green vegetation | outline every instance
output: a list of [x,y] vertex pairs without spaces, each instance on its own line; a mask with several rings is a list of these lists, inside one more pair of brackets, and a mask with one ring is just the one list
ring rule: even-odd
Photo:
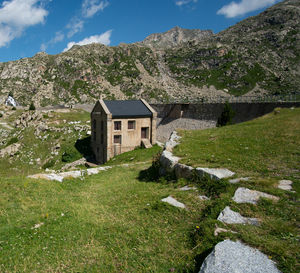
[[[181,162],[192,166],[211,167],[225,167],[236,172],[238,177],[251,176],[251,180],[241,182],[236,185],[232,185],[225,181],[214,182],[207,178],[200,179],[196,176],[191,180],[198,186],[201,193],[213,198],[200,213],[199,227],[194,234],[194,240],[197,249],[196,253],[201,256],[218,242],[227,238],[238,239],[261,250],[278,263],[279,269],[283,272],[296,272],[297,262],[299,255],[298,251],[299,245],[298,225],[299,215],[296,201],[299,197],[300,182],[299,178],[300,146],[300,108],[294,109],[277,109],[272,113],[252,121],[240,124],[202,131],[179,131],[182,137],[180,145],[175,148],[175,155],[182,158]],[[261,199],[257,205],[235,203],[231,199],[236,189],[241,186],[269,193],[280,197],[279,202],[273,202],[266,199]],[[249,217],[258,217],[261,221],[261,226],[241,225],[225,225],[216,220],[219,213],[226,207],[229,206],[243,215]],[[294,182],[293,186],[294,192],[285,192],[275,187],[280,179],[290,179]],[[229,232],[221,233],[218,237],[214,236],[213,232],[216,225],[237,232],[233,234]]]
[[35,106],[33,102],[32,101],[29,107],[29,110],[32,111],[36,110]]
[[226,125],[230,125],[232,121],[233,116],[234,118],[235,113],[228,102],[226,102],[224,106],[224,108],[222,112],[220,117],[218,118],[217,123],[217,127],[226,126]]
[[[48,113],[45,118],[50,130],[41,133],[40,138],[35,137],[35,128],[30,127],[19,131],[18,138],[23,148],[10,162],[9,158],[0,159],[0,272],[171,272],[198,272],[202,261],[216,243],[227,238],[238,239],[261,250],[277,263],[278,268],[283,272],[291,273],[297,271],[299,241],[298,230],[299,215],[296,202],[299,198],[300,125],[299,121],[300,109],[277,109],[274,113],[249,122],[202,131],[180,131],[182,144],[175,148],[175,153],[182,158],[182,162],[193,166],[226,167],[236,172],[238,177],[251,176],[251,180],[232,185],[225,180],[216,182],[205,177],[201,179],[195,175],[189,180],[180,179],[176,181],[171,177],[159,178],[157,172],[160,166],[157,160],[161,148],[156,145],[150,149],[137,148],[133,151],[119,155],[105,164],[111,168],[96,175],[86,176],[81,179],[66,179],[62,182],[28,179],[27,174],[43,172],[46,168],[60,169],[64,165],[61,161],[64,152],[70,151],[70,155],[86,156],[90,153],[89,148],[90,137],[79,133],[71,122],[78,121],[82,124],[89,120],[89,114],[83,111],[57,112]],[[280,196],[278,203],[263,199],[256,205],[234,203],[231,199],[238,185]],[[215,219],[227,205],[244,216],[260,218],[261,226],[239,225],[225,225]],[[188,210],[177,209],[159,200],[170,195],[187,205]],[[294,181],[293,188],[296,192],[285,192],[275,187],[279,179],[290,179]],[[186,184],[195,185],[199,191],[179,191],[178,188]],[[215,225],[238,233],[223,232],[214,237]],[[61,144],[58,155],[49,155],[57,143]],[[30,164],[29,157],[42,159],[40,164]],[[200,201],[198,194],[206,194],[212,200]],[[22,113],[16,110],[7,122]]]
[[7,142],[6,146],[8,146],[18,142],[18,137],[13,137]]

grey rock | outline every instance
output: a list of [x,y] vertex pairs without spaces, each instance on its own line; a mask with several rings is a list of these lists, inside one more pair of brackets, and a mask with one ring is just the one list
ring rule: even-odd
[[250,177],[243,177],[239,178],[231,179],[228,181],[232,184],[235,184],[240,182],[241,181],[249,181],[250,179]]
[[204,195],[199,195],[198,197],[199,199],[204,201],[209,200],[210,200],[210,198]]
[[164,150],[160,158],[160,162],[165,171],[170,172],[172,172],[174,167],[178,162],[180,158],[173,155],[170,151]]
[[236,242],[230,240],[226,240],[217,244],[212,252],[207,256],[202,265],[199,273],[281,273],[276,267],[275,263],[271,260],[264,254],[258,250],[248,246],[238,241]]
[[227,169],[217,168],[203,168],[197,167],[199,168],[196,168],[198,175],[202,177],[203,176],[207,175],[212,179],[219,180],[225,178],[231,177],[231,176],[235,175],[235,173]]
[[165,150],[170,151],[168,152],[172,152],[173,148],[179,144],[179,140],[181,137],[177,135],[177,132],[175,131],[173,131],[170,136],[169,140],[166,142],[165,146]]
[[278,188],[283,189],[281,190],[291,191],[292,189],[292,187],[293,181],[289,180],[280,180],[279,183]]
[[174,198],[170,196],[168,196],[168,197],[161,200],[163,202],[165,202],[173,206],[186,209],[186,206],[182,203],[178,201]]
[[250,218],[244,217],[239,213],[231,210],[229,206],[226,206],[222,212],[219,215],[217,219],[218,220],[224,223],[231,224],[246,224],[259,225],[259,220],[256,218]]
[[178,163],[174,165],[175,174],[177,178],[190,178],[192,176],[192,172],[194,168],[190,166],[184,164]]
[[239,187],[236,191],[233,198],[232,199],[237,203],[245,203],[256,204],[261,197],[274,200],[275,201],[279,200],[279,198],[273,195],[272,195],[262,192],[254,190],[251,190],[247,188],[241,187]]
[[178,190],[182,191],[197,190],[197,188],[195,187],[190,187],[187,185],[186,185],[182,187]]

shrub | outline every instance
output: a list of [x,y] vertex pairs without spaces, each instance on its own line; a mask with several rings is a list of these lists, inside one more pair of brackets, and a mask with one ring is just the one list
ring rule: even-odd
[[226,126],[226,125],[230,125],[233,117],[234,117],[235,113],[228,102],[226,102],[223,110],[220,117],[218,118],[217,123],[217,127]]
[[54,166],[55,165],[55,161],[56,160],[52,159],[48,161],[41,167],[44,169],[50,168]]
[[18,138],[17,137],[13,137],[7,142],[6,146],[9,146],[10,145],[18,142]]
[[12,107],[12,110],[16,110],[16,107]]
[[63,154],[62,155],[62,162],[72,162],[81,158],[81,155],[80,154],[75,148],[71,147],[66,147]]
[[35,106],[33,102],[32,101],[29,107],[29,110],[33,111],[36,110]]
[[0,118],[4,116],[2,115],[4,114],[0,113]]

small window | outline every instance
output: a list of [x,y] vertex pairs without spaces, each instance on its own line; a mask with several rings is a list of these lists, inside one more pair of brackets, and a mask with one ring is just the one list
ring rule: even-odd
[[93,123],[93,129],[96,130],[96,120],[94,118]]
[[121,144],[121,135],[114,135],[114,143],[117,144]]
[[114,130],[121,130],[121,121],[115,121],[114,124]]
[[101,131],[105,130],[104,129],[104,123],[102,119],[101,124]]
[[96,132],[94,130],[94,135],[93,136],[95,142],[96,140]]
[[104,138],[102,133],[101,135],[101,144],[105,143],[104,142]]
[[136,122],[134,121],[128,121],[128,129],[134,130],[136,127]]

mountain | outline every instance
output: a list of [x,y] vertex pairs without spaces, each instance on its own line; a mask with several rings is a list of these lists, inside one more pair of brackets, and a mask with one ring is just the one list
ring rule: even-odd
[[6,99],[9,93],[13,95],[19,104],[28,105],[32,100],[36,105],[88,103],[92,103],[101,96],[111,99],[144,98],[151,101],[165,101],[173,99],[188,100],[203,98],[225,97],[231,95],[248,95],[261,96],[267,94],[288,94],[298,92],[300,84],[300,0],[286,0],[275,5],[258,15],[247,19],[215,35],[211,31],[189,30],[176,27],[164,33],[150,35],[144,41],[131,44],[123,44],[113,47],[96,44],[81,46],[74,46],[66,52],[55,55],[49,55],[45,53],[39,53],[32,57],[4,63],[0,63],[0,103]]
[[178,46],[190,41],[199,41],[203,40],[212,36],[213,34],[211,30],[189,29],[184,29],[177,26],[166,32],[162,33],[157,33],[149,35],[145,40],[141,42],[141,44],[159,49],[162,48],[169,48]]

